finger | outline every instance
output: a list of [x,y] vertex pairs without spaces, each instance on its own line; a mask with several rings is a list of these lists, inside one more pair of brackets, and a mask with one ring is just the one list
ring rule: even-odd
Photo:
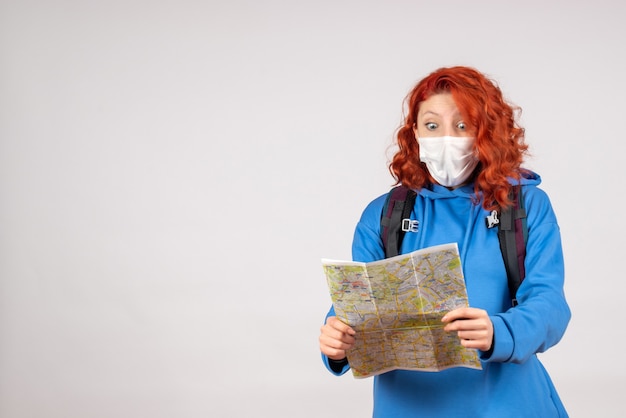
[[322,345],[336,349],[345,350],[351,349],[355,341],[345,341],[341,339],[337,339],[327,335],[320,335],[319,341],[321,346]]
[[347,356],[346,352],[344,350],[340,350],[324,347],[320,347],[322,354],[326,355],[329,359],[337,360],[341,360],[346,358]]
[[442,317],[442,322],[447,323],[463,318],[467,318],[466,308],[458,308],[449,312]]
[[491,341],[487,339],[481,339],[471,340],[463,339],[461,340],[460,341],[462,346],[469,348],[478,349],[483,351],[487,351],[490,349],[491,345]]
[[458,331],[457,334],[458,338],[464,340],[479,340],[484,339],[488,336],[486,330],[470,330],[468,331]]
[[442,322],[447,323],[458,320],[463,319],[475,319],[488,316],[486,311],[481,309],[474,308],[468,307],[463,307],[452,310],[442,317]]
[[[338,348],[328,344],[324,341],[322,337],[320,337],[320,351],[324,354],[331,358],[336,359],[340,359],[346,357],[346,352],[344,349]],[[334,341],[330,341],[331,345]]]
[[483,330],[487,328],[487,322],[483,318],[475,319],[468,319],[462,318],[464,319],[458,319],[445,325],[444,330],[448,331],[463,330]]
[[347,357],[347,351],[352,348],[353,344],[348,344],[332,339],[330,339],[324,336],[320,336],[320,351],[327,356],[332,359],[339,360]]
[[474,328],[472,324],[473,320],[471,320],[463,318],[457,318],[459,319],[455,319],[448,323],[444,326],[444,331],[450,332],[451,331],[457,331],[470,329]]
[[329,317],[326,323],[333,328],[347,334],[354,335],[355,335],[356,332],[348,325],[341,321],[335,317]]
[[333,327],[328,324],[326,324],[321,327],[321,335],[327,336],[328,338],[336,340],[343,342],[347,344],[353,344],[355,340],[354,336],[341,331]]

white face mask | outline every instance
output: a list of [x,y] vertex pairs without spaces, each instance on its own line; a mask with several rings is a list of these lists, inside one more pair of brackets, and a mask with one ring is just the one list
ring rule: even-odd
[[471,137],[459,137],[446,136],[442,137],[430,137],[418,138],[418,142],[420,147],[420,160],[426,164],[431,175],[439,184],[448,187],[454,187],[459,185],[469,178],[478,163],[478,159],[475,155],[473,149],[475,138]]

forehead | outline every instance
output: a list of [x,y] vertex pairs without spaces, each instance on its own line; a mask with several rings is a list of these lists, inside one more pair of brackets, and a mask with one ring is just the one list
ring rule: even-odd
[[459,109],[450,93],[441,93],[433,95],[426,100],[422,101],[419,105],[418,117],[429,114],[433,114],[439,116],[445,117],[443,116],[459,115],[460,113]]

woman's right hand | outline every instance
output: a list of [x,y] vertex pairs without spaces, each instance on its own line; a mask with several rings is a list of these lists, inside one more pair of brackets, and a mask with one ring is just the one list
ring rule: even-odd
[[335,317],[334,316],[328,317],[326,322],[321,328],[321,333],[319,339],[321,352],[330,359],[335,360],[342,360],[346,358],[346,351],[353,347],[355,340],[355,336],[356,332],[352,328]]

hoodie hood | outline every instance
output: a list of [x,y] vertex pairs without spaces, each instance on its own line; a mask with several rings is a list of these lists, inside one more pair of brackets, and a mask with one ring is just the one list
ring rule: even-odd
[[[471,199],[474,195],[474,184],[473,182],[452,190],[438,184],[433,184],[419,191],[421,195],[430,199],[440,199],[460,197]],[[510,184],[515,185],[521,184],[525,186],[527,185],[538,186],[541,182],[541,176],[531,170],[526,170],[520,179],[508,178]]]
[[536,186],[541,183],[541,179],[540,175],[530,170],[526,170],[522,175],[521,179],[519,181],[511,178],[509,178],[509,182],[514,185],[520,184],[523,185],[531,185]]

